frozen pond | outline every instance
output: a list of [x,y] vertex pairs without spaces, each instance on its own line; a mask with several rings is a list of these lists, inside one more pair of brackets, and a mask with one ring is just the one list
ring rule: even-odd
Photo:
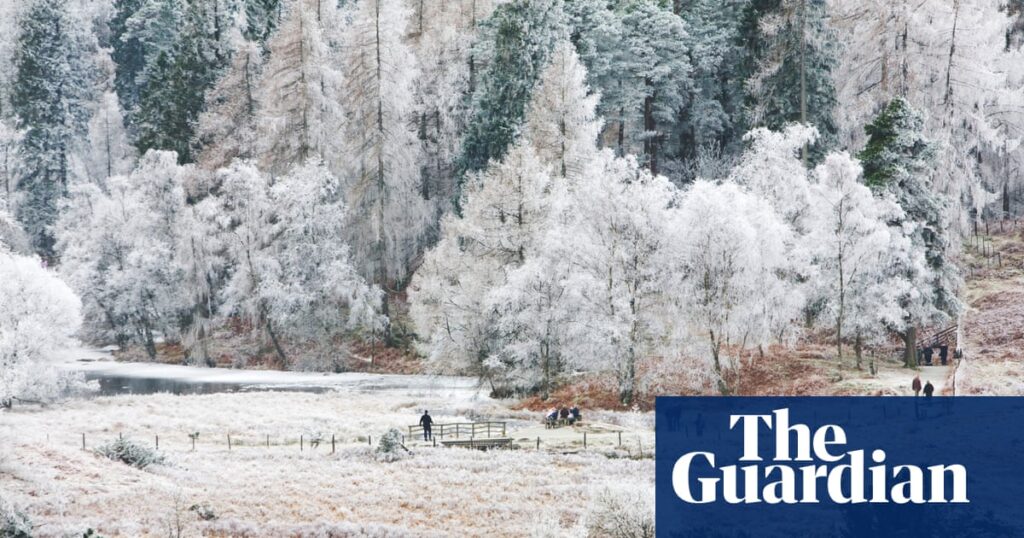
[[98,395],[107,396],[127,394],[140,395],[163,393],[180,395],[185,394],[204,394],[257,391],[264,390],[290,390],[306,392],[323,392],[330,389],[323,387],[303,386],[276,387],[269,385],[249,385],[237,383],[207,382],[196,382],[185,379],[175,379],[144,377],[133,377],[114,375],[103,372],[85,372],[86,380],[98,381],[99,387]]
[[327,373],[195,367],[152,363],[117,362],[101,351],[82,349],[65,351],[55,361],[60,368],[81,372],[90,380],[99,382],[101,395],[170,393],[175,394],[205,394],[226,392],[273,391],[387,393],[439,397],[463,401],[486,400],[487,392],[481,389],[476,379],[454,376],[372,374],[362,373]]

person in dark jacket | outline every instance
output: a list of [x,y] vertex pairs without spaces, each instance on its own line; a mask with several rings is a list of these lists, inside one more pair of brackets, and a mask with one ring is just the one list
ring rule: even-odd
[[932,347],[928,347],[924,349],[924,364],[928,365],[932,365],[933,355],[933,351]]
[[925,397],[928,398],[932,397],[934,390],[934,386],[932,385],[930,381],[927,381],[923,389]]
[[559,412],[559,416],[562,421],[566,422],[568,421],[569,413],[569,409],[565,406],[561,407]]
[[419,423],[423,427],[424,440],[429,441],[432,437],[432,419],[429,414],[429,413],[426,409],[421,417]]
[[581,421],[581,414],[578,406],[574,405],[570,409],[570,414],[571,422],[575,423]]
[[915,376],[912,382],[912,389],[915,395],[915,397],[918,396],[922,388],[921,380],[919,376]]

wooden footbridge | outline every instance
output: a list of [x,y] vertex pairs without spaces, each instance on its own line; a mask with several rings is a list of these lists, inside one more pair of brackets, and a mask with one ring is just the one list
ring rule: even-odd
[[[505,422],[497,422],[490,421],[486,422],[434,424],[431,430],[432,438],[447,447],[461,447],[485,450],[492,448],[508,447],[511,443],[511,438],[506,437],[507,431]],[[408,426],[408,439],[414,439],[422,438],[424,434],[422,425]]]

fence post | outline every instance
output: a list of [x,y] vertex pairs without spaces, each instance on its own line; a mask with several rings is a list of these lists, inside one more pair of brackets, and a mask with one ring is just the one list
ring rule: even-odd
[[583,444],[585,450],[587,447],[587,432],[584,431],[583,434]]
[[191,450],[194,451],[195,449],[195,436],[190,436],[191,440]]
[[540,447],[540,437],[538,436],[536,440],[536,447],[538,451]]
[[371,446],[372,446],[372,435],[368,435],[368,445]]
[[331,445],[332,446],[331,453],[334,454],[335,452],[335,436],[336,435],[332,434]]
[[267,434],[266,437],[266,445],[269,450],[270,445],[269,434]]
[[158,451],[159,449],[159,437],[157,434],[155,437],[155,446]]
[[227,436],[228,448],[230,452],[232,448],[232,446],[231,437],[229,433]]
[[301,453],[304,449],[304,435],[300,435],[300,451]]
[[119,439],[123,439],[123,432],[119,432]]
[[506,435],[506,423],[504,422],[502,422],[502,436],[505,437]]
[[82,435],[82,449],[83,451],[86,450],[86,437],[84,433]]
[[618,446],[621,447],[622,445],[622,433],[620,430],[618,433]]

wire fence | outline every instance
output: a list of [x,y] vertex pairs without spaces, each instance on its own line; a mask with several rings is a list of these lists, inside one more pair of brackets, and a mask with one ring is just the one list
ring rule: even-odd
[[[187,452],[257,450],[286,450],[305,453],[336,454],[341,447],[372,446],[380,439],[379,435],[342,436],[337,434],[300,434],[296,435],[248,434],[203,432],[160,434],[149,432],[143,434],[99,432],[79,433],[76,437],[46,435],[46,443],[60,442],[69,443],[72,438],[82,451],[91,451],[114,440],[126,439],[155,450]],[[421,429],[416,436],[401,435],[402,443],[420,447],[457,447],[481,449],[509,448],[557,452],[574,452],[582,450],[619,449],[640,454],[649,453],[653,441],[636,432],[613,431],[607,432],[578,431],[570,429],[554,429],[554,436],[517,436],[499,437],[483,435],[449,436],[443,439],[436,435],[423,438]]]

